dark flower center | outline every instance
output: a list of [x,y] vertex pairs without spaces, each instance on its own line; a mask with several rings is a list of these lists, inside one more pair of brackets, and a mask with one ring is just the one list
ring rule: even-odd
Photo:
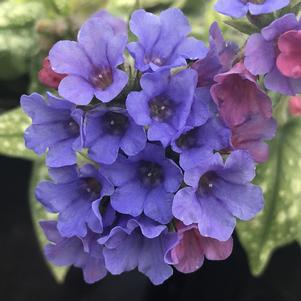
[[164,178],[163,171],[161,165],[158,164],[154,162],[146,161],[141,161],[139,166],[138,169],[138,174],[139,178],[144,185],[147,186],[156,186],[160,184],[163,180]]
[[126,131],[128,129],[129,123],[128,117],[120,113],[114,112],[107,112],[103,117],[103,123],[104,131],[109,134],[118,136],[122,136]]
[[97,70],[91,78],[92,83],[94,86],[95,87],[104,90],[110,86],[113,82],[112,68],[105,68],[101,70]]
[[78,124],[72,119],[71,119],[67,122],[67,126],[68,130],[72,136],[75,136],[79,135],[80,129]]
[[161,122],[170,118],[171,117],[173,112],[172,107],[172,103],[168,97],[164,96],[160,96],[156,97],[149,102],[150,114],[153,119],[157,121]]
[[94,178],[90,177],[86,177],[88,178],[84,178],[85,188],[85,189],[89,194],[95,198],[97,198],[101,195],[100,194],[102,187],[100,183]]
[[184,149],[189,149],[195,147],[197,144],[197,134],[195,129],[193,130],[192,130],[183,134],[176,140],[176,144],[179,148]]
[[214,180],[215,180],[217,176],[215,172],[210,171],[206,173],[200,178],[198,186],[198,193],[202,195],[207,193],[212,189],[214,184]]

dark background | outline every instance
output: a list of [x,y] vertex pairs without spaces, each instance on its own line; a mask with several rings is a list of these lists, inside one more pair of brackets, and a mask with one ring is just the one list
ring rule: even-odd
[[[160,297],[166,300],[192,300],[213,301],[217,300],[246,301],[301,301],[301,248],[296,244],[289,245],[275,252],[265,273],[259,278],[252,277],[249,270],[246,256],[236,237],[232,256],[225,262],[208,262],[197,272],[189,275],[185,275],[177,273],[161,286],[156,287],[151,285],[147,278],[135,271],[118,276],[109,276],[95,285],[86,285],[83,281],[81,271],[75,268],[71,268],[63,285],[58,285],[53,278],[45,263],[36,240],[30,216],[28,197],[28,186],[32,167],[29,161],[9,158],[0,156],[0,251],[0,301],[70,301],[90,301],[94,300],[111,301],[127,300],[136,301],[155,300]],[[15,82],[0,82],[0,113],[18,105],[18,99],[27,86],[27,78],[24,77]]]

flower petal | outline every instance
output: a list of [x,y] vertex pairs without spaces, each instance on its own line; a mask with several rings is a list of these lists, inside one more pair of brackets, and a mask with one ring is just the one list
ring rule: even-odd
[[252,74],[256,75],[260,75],[265,74],[271,71],[274,66],[276,57],[275,54],[274,46],[273,42],[266,41],[261,34],[257,33],[250,36],[246,45],[245,52],[245,56],[244,63],[246,67]]
[[125,135],[122,139],[120,145],[121,148],[127,155],[132,156],[137,154],[144,149],[144,148],[146,144],[146,135],[145,131],[143,127],[137,126],[134,122],[130,121],[130,125]]
[[75,104],[80,105],[85,105],[89,104],[92,99],[94,95],[94,89],[92,85],[84,79],[78,76],[74,76],[68,75],[70,76],[65,77],[60,83],[58,90],[60,95],[69,101]]
[[94,160],[97,162],[107,164],[111,164],[115,162],[117,158],[120,145],[120,138],[119,136],[109,135],[105,135],[96,140],[89,148],[89,156]]
[[111,197],[111,203],[113,208],[117,211],[124,214],[128,214],[134,216],[139,216],[143,211],[144,203],[147,196],[147,190],[138,182],[131,182],[117,188],[115,192]]
[[165,224],[169,223],[171,221],[172,217],[172,208],[173,194],[169,193],[166,192],[162,186],[159,186],[151,190],[147,195],[144,205],[144,211],[145,215],[160,223]]
[[100,100],[105,103],[109,102],[120,94],[126,85],[128,81],[128,77],[127,73],[121,70],[117,69],[113,72],[113,83],[104,90],[100,89],[95,89],[95,96]]
[[76,154],[73,148],[73,145],[74,139],[67,139],[63,141],[61,141],[49,147],[49,150],[47,154],[46,161],[46,165],[50,167],[55,167],[53,168],[71,165],[75,164],[77,160],[76,158]]
[[200,41],[193,37],[188,37],[190,38],[186,38],[177,48],[175,52],[182,56],[183,56],[187,59],[195,60],[197,59],[201,59],[205,58],[208,52],[208,50],[204,43]]
[[126,106],[129,114],[135,121],[138,125],[147,125],[151,123],[151,119],[149,115],[148,97],[146,96],[144,92],[130,92],[126,100]]
[[77,42],[69,41],[59,41],[52,47],[49,53],[49,58],[52,67],[55,72],[63,74],[75,75],[83,77],[87,80],[89,78],[93,67],[90,61],[85,52],[79,45]]
[[233,184],[220,179],[214,183],[213,189],[213,193],[234,216],[242,220],[249,220],[255,217],[263,208],[264,203],[263,198],[262,190],[257,186],[251,184],[245,185]]
[[248,5],[247,5],[243,2],[239,0],[231,0],[233,1],[225,0],[220,0],[215,4],[215,8],[219,13],[236,18],[240,18],[245,16],[247,14],[248,10]]
[[78,42],[80,46],[84,49],[87,54],[93,65],[99,68],[107,67],[109,64],[107,54],[107,49],[110,39],[114,38],[114,33],[112,27],[105,23],[101,18],[96,17],[88,19],[82,26],[78,34]]

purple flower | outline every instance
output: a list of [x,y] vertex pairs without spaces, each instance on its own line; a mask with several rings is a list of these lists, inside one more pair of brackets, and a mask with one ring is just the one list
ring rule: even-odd
[[255,161],[259,163],[262,163],[268,160],[269,156],[269,146],[263,141],[272,139],[276,133],[277,125],[276,121],[272,118],[267,119],[258,114],[254,114],[249,117],[245,122],[239,125],[232,128],[232,135],[231,140],[233,148],[236,149],[247,150]]
[[[76,166],[71,166],[58,169],[50,169],[49,172],[54,182],[48,181],[43,181],[37,186],[36,193],[37,200],[49,211],[55,213],[59,213],[58,220],[58,229],[62,236],[67,237],[78,236],[83,237],[87,236],[88,228],[97,233],[103,232],[104,223],[102,215],[100,213],[100,207],[105,206],[103,197],[112,195],[114,191],[114,187],[106,180],[102,174],[91,165],[86,165],[77,170]],[[106,212],[107,218],[115,214],[109,206]]]
[[111,26],[115,34],[122,34],[127,36],[128,31],[127,24],[125,21],[112,15],[107,11],[102,9],[102,10],[99,11],[95,13],[90,17],[93,18],[101,18],[104,23],[106,23]]
[[122,222],[111,230],[107,236],[99,239],[99,243],[104,244],[104,248],[103,252],[105,260],[106,268],[114,275],[120,274],[126,271],[130,271],[138,267],[138,270],[146,275],[151,280],[153,284],[158,285],[162,283],[173,274],[173,270],[170,264],[173,264],[170,254],[170,250],[176,245],[178,238],[176,233],[168,233],[166,226],[159,225],[152,221],[145,218],[129,219]]
[[261,33],[257,33],[250,36],[245,49],[245,59],[244,63],[247,69],[254,75],[265,75],[265,80],[264,82],[267,89],[287,95],[295,95],[301,92],[301,61],[299,53],[301,53],[300,45],[301,29],[300,23],[294,14],[286,14],[286,15],[276,20],[266,27],[262,29]]
[[190,113],[189,112],[188,118],[186,122],[186,126],[191,126],[193,127],[200,126],[206,123],[210,117],[215,115],[216,113],[216,107],[213,101],[210,93],[210,89],[206,88],[197,88],[195,91],[193,100]]
[[127,96],[126,105],[129,113],[138,125],[148,126],[148,139],[151,141],[160,141],[165,148],[170,142],[172,138],[177,132],[183,128],[191,111],[197,80],[197,75],[195,71],[191,70],[184,70],[171,77],[169,70],[165,70],[160,72],[148,73],[142,76],[140,83],[143,90],[139,92],[132,92]]
[[191,32],[191,27],[188,20],[180,10],[175,8],[171,8],[164,11],[158,16],[141,9],[135,11],[132,15],[130,22],[130,29],[138,38],[137,42],[129,43],[128,50],[135,60],[135,65],[137,69],[143,72],[148,71],[156,71],[162,68],[169,68],[187,65],[186,59],[196,60],[205,57],[208,51],[203,42],[199,41],[192,37],[187,37]]
[[222,14],[230,16],[236,18],[241,18],[245,16],[248,12],[252,15],[268,14],[280,9],[286,6],[290,3],[290,0],[218,0],[215,5],[215,9]]
[[221,241],[227,241],[233,232],[235,225],[235,217],[244,220],[248,220],[254,217],[263,207],[263,196],[260,188],[250,183],[255,175],[255,166],[253,161],[248,153],[243,151],[233,151],[224,164],[222,155],[216,154],[215,159],[197,168],[185,172],[184,177],[184,182],[190,186],[180,190],[175,196],[173,203],[173,213],[176,218],[182,221],[185,225],[198,224],[198,228],[202,236],[214,238]]
[[113,107],[107,109],[100,106],[86,113],[83,133],[85,147],[89,147],[89,157],[99,163],[112,164],[117,158],[119,149],[123,150],[126,155],[132,156],[137,154],[145,147],[146,141],[146,135],[143,127],[139,126],[130,118],[125,110],[121,108]]
[[198,87],[211,86],[214,82],[214,78],[217,74],[225,72],[231,69],[233,61],[235,57],[239,50],[238,46],[235,43],[226,41],[224,39],[221,31],[216,21],[210,26],[209,37],[210,46],[209,51],[205,58],[198,60],[192,64],[192,68],[197,71],[198,75]]
[[56,97],[49,93],[47,95],[47,99],[36,93],[34,93],[28,96],[24,94],[21,98],[21,105],[24,111],[32,120],[32,124],[25,132],[25,141],[26,147],[34,151],[39,155],[44,154],[48,149],[46,164],[51,167],[58,167],[76,164],[76,152],[82,148],[82,144],[80,136],[80,128],[82,121],[82,111],[78,109],[75,109],[75,105]]
[[143,213],[150,218],[163,224],[167,224],[172,218],[172,211],[171,211],[173,195],[179,188],[183,178],[180,168],[171,160],[166,158],[164,149],[160,146],[152,144],[147,144],[145,149],[137,155],[132,157],[127,158],[121,154],[113,165],[107,166],[102,166],[101,170],[116,187],[116,191],[111,197],[111,203],[113,208],[118,212],[136,217]]
[[60,82],[58,90],[60,95],[71,102],[80,105],[88,105],[94,96],[102,102],[109,102],[117,96],[127,84],[128,76],[125,72],[118,69],[117,66],[121,65],[124,60],[123,55],[127,41],[127,37],[124,33],[116,32],[105,19],[95,17],[89,19],[81,28],[78,35],[78,42],[70,41],[60,41],[55,44],[50,51],[49,57],[53,70],[58,73],[63,73],[69,75]]
[[219,241],[215,239],[203,236],[199,233],[197,225],[193,224],[189,226],[185,226],[182,222],[176,221],[176,229],[179,237],[179,241],[177,245],[171,250],[171,257],[175,263],[174,265],[177,270],[183,273],[191,273],[199,269],[203,264],[205,258],[209,260],[225,260],[231,255],[233,246],[233,242],[232,237],[228,240],[224,242]]
[[178,134],[172,141],[172,149],[176,152],[180,154],[180,165],[184,170],[188,170],[192,168],[196,167],[200,164],[202,165],[211,160],[214,155],[214,151],[217,151],[229,148],[230,144],[231,131],[217,118],[211,118],[206,124],[199,127],[191,127],[187,126],[181,131]]
[[72,237],[68,238],[62,237],[57,229],[57,225],[55,221],[46,221],[42,222],[39,222],[47,238],[50,242],[45,248],[45,255],[48,260],[55,265],[60,266],[66,266],[73,265],[83,270],[84,281],[91,284],[100,280],[106,276],[107,272],[104,261],[103,252],[103,247],[97,243],[97,236],[93,233],[89,231],[84,238]]

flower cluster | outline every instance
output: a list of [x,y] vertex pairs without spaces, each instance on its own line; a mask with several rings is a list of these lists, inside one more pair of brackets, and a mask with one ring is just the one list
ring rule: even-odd
[[[268,159],[268,147],[265,142],[274,136],[277,124],[272,117],[272,102],[259,85],[256,75],[266,73],[266,83],[281,84],[269,73],[282,72],[296,89],[301,68],[295,64],[297,49],[290,49],[291,42],[301,37],[296,26],[286,23],[294,18],[289,15],[252,37],[247,45],[245,62],[241,59],[238,46],[225,40],[216,22],[210,29],[209,50],[203,42],[190,36],[191,28],[187,19],[179,9],[171,8],[164,11],[158,16],[140,9],[133,13],[130,20],[130,30],[138,39],[128,44],[127,24],[104,11],[95,14],[82,25],[76,41],[59,41],[51,49],[42,74],[43,82],[58,89],[58,96],[49,93],[44,97],[36,93],[22,96],[21,103],[23,109],[32,119],[32,124],[25,132],[26,146],[40,155],[45,153],[50,179],[39,184],[36,190],[36,197],[46,210],[57,214],[57,220],[40,222],[49,242],[45,250],[48,260],[57,265],[72,265],[82,268],[86,282],[92,283],[101,279],[109,272],[114,275],[137,268],[155,284],[161,284],[173,274],[173,267],[184,273],[194,272],[202,266],[205,258],[209,260],[225,260],[232,252],[232,236],[237,220],[251,220],[264,207],[261,188],[251,183],[255,175],[256,164]],[[277,9],[289,1],[267,1],[258,5],[251,1],[227,1],[218,1],[217,8],[230,12],[240,7],[239,16],[247,11],[256,12]],[[296,69],[292,70],[282,64],[288,55]],[[279,37],[278,44],[280,51],[275,51],[275,39]],[[259,55],[255,49],[265,51]]]

